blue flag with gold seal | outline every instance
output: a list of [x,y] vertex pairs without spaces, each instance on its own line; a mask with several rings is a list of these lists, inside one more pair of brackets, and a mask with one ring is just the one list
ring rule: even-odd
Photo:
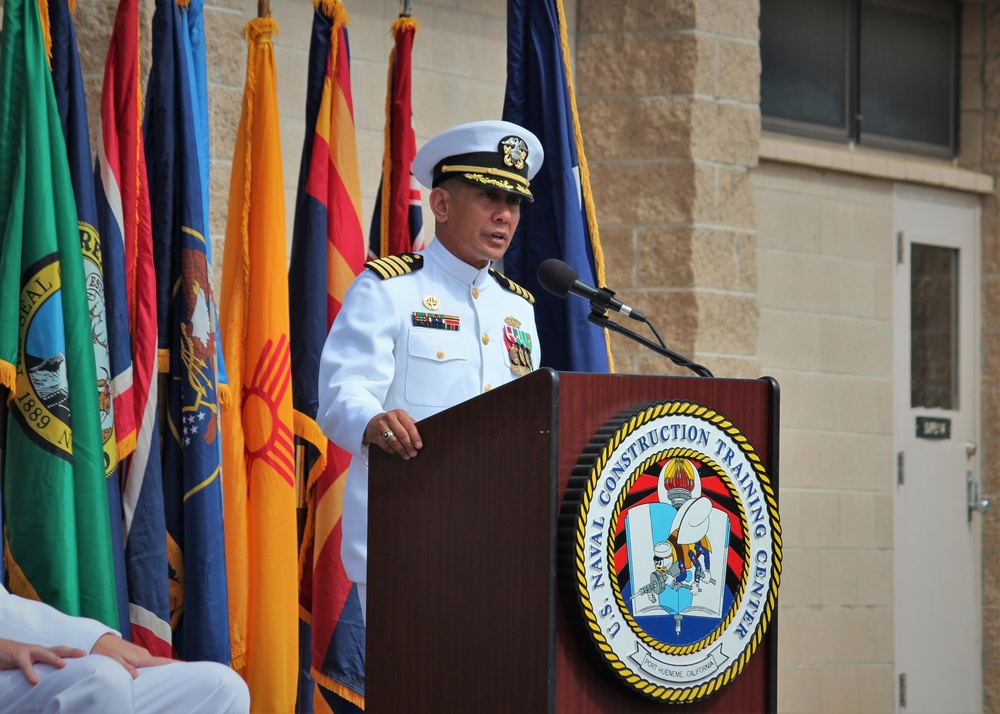
[[153,59],[148,86],[144,130],[151,205],[154,251],[156,257],[160,371],[167,373],[163,474],[170,577],[171,623],[174,629],[174,648],[183,659],[231,662],[223,519],[217,357],[216,307],[212,284],[190,82],[191,72],[184,46],[184,28],[177,5],[171,0],[156,0],[152,33]]

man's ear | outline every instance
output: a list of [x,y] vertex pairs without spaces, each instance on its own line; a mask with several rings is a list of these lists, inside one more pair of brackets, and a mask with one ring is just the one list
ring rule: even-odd
[[451,196],[447,190],[439,186],[432,189],[429,195],[429,206],[437,222],[443,223],[447,221],[450,206]]

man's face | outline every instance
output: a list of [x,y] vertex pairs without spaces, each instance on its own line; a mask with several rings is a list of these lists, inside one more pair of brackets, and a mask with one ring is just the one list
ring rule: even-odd
[[484,186],[474,185],[458,180],[450,180],[433,190],[445,193],[431,202],[437,221],[437,238],[457,257],[476,268],[482,268],[490,261],[495,261],[501,258],[509,245],[519,220],[521,199],[519,195]]

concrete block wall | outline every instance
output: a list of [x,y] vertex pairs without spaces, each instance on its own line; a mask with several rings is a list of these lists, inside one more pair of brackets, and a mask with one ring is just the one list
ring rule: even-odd
[[[607,281],[630,304],[642,307],[669,346],[725,376],[760,377],[755,351],[758,319],[754,209],[749,170],[756,162],[760,129],[759,94],[758,3],[753,0],[687,0],[654,4],[637,0],[615,3],[580,0],[576,55],[577,97],[607,268]],[[617,371],[629,373],[691,374],[622,337],[611,335]]]
[[[1000,269],[1000,198],[995,192],[982,197],[982,290],[981,301],[983,356],[982,370],[981,421],[985,426],[982,435],[982,460],[981,483],[982,495],[994,504],[982,515],[984,711],[1000,713],[1000,507],[1000,435],[994,426],[1000,418]],[[960,125],[962,137],[961,165],[1000,178],[1000,82],[996,79],[1000,65],[1000,3],[964,2],[963,7]]]
[[756,202],[760,315],[758,353],[763,372],[777,377],[782,387],[782,425],[780,498],[784,547],[779,620],[779,710],[786,712],[890,712],[894,710],[893,507],[892,261],[892,183],[764,161],[752,174]]

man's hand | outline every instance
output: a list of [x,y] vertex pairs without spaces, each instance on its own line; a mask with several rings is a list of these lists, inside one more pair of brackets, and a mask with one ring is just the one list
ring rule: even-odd
[[372,418],[366,426],[363,444],[375,444],[388,453],[396,453],[405,460],[415,457],[422,446],[422,442],[414,420],[405,410],[395,409],[388,412],[381,413]]
[[91,653],[104,655],[113,659],[123,666],[131,675],[134,680],[138,675],[138,668],[172,663],[176,661],[170,658],[151,655],[146,648],[127,641],[112,632],[100,637],[92,648]]
[[86,652],[81,649],[64,646],[47,647],[19,642],[12,640],[0,638],[0,670],[20,669],[28,681],[33,685],[39,683],[39,677],[33,666],[34,663],[47,664],[57,668],[62,668],[66,666],[65,658],[74,658],[86,656]]

